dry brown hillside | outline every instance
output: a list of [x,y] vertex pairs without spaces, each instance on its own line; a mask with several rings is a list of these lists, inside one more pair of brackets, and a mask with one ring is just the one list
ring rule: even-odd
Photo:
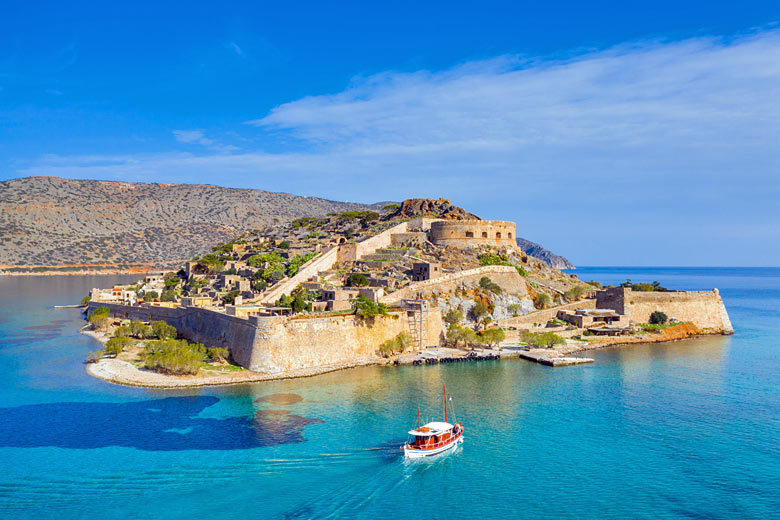
[[208,185],[157,184],[63,179],[54,177],[31,177],[0,182],[0,265],[58,265],[62,264],[152,262],[187,259],[210,250],[214,244],[233,238],[245,231],[273,224],[274,220],[288,221],[298,217],[365,209],[370,206],[250,189],[234,189]]

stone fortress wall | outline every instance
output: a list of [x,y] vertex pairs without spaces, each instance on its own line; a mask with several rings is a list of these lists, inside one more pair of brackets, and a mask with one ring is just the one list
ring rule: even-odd
[[[176,327],[181,335],[191,341],[201,343],[209,347],[227,348],[235,362],[252,371],[276,375],[313,368],[348,366],[376,360],[376,351],[381,343],[408,329],[405,312],[393,312],[387,317],[378,316],[371,319],[364,319],[354,315],[314,317],[254,317],[248,320],[201,308],[138,307],[98,302],[90,302],[89,312],[98,307],[108,307],[112,316],[121,319],[152,321],[160,320]],[[429,345],[439,345],[443,334],[441,312],[433,307],[429,313],[427,337]]]
[[528,295],[527,286],[524,279],[513,266],[485,266],[453,273],[449,273],[433,279],[413,283],[395,292],[387,294],[381,299],[382,303],[389,305],[399,304],[402,299],[430,299],[433,293],[444,293],[453,291],[461,284],[468,282],[478,283],[481,278],[486,276],[501,287],[504,291],[521,298]]
[[[389,316],[366,319],[353,315],[259,319],[258,335],[252,357],[246,365],[250,370],[277,375],[304,370],[308,368],[346,366],[376,361],[376,351],[383,342],[396,336],[408,328],[405,311],[392,311]],[[443,338],[442,314],[436,307],[429,310],[426,346],[439,345]]]
[[[366,319],[353,315],[270,317],[253,316],[242,318],[204,308],[186,307],[130,306],[91,301],[89,311],[100,306],[108,307],[114,317],[145,321],[162,320],[176,327],[183,337],[210,347],[227,347],[236,363],[250,370],[277,375],[327,367],[351,366],[376,360],[376,351],[381,343],[409,328],[405,311],[393,310],[390,316]],[[299,273],[264,295],[263,302],[270,303],[289,293],[299,284],[317,276],[339,262],[356,259],[392,245],[394,236],[402,238],[411,233],[426,233],[430,241],[437,245],[448,245],[465,248],[483,245],[516,247],[516,230],[513,222],[475,220],[457,221],[423,218],[401,223],[365,241],[339,245],[316,257],[302,267]],[[663,311],[671,318],[693,323],[705,332],[732,333],[733,329],[724,305],[717,290],[696,292],[635,292],[625,287],[596,292],[595,307],[611,308],[637,322],[647,322],[651,313],[657,310]],[[406,298],[431,299],[433,295],[451,292],[464,283],[475,283],[485,275],[510,294],[528,299],[526,280],[512,266],[483,266],[412,284],[382,298],[383,304],[396,305]],[[444,335],[441,310],[433,304],[428,315],[427,345],[440,345]],[[510,319],[509,324],[517,327],[546,321],[564,307],[559,307]],[[595,300],[586,300],[566,305],[573,309],[593,306]]]
[[691,322],[704,331],[711,332],[733,333],[733,327],[724,304],[717,289],[710,291],[686,291],[652,292],[634,291],[629,288],[618,287],[596,292],[597,308],[608,308],[629,316],[630,320],[635,323],[648,323],[653,311],[662,311],[670,318],[674,318],[683,322]]
[[404,222],[361,242],[341,244],[332,248],[303,265],[296,275],[281,282],[262,295],[261,303],[270,304],[276,301],[283,295],[289,295],[298,285],[311,279],[316,279],[320,273],[329,270],[338,262],[355,261],[366,255],[374,253],[378,249],[392,246],[392,238],[394,234],[406,233],[408,229],[408,223]]
[[253,349],[257,336],[257,327],[247,320],[207,309],[195,307],[177,307],[135,306],[98,302],[89,302],[88,313],[98,307],[108,307],[112,317],[123,319],[147,321],[163,321],[175,327],[181,335],[191,341],[204,344],[208,347],[220,347],[228,349],[236,363],[247,368],[253,354]]
[[399,234],[408,232],[408,222],[403,222],[399,224],[363,241],[352,243],[343,244],[339,246],[338,258],[337,262],[356,261],[366,255],[372,254],[378,249],[392,247],[392,235]]
[[300,284],[318,276],[320,272],[326,271],[332,268],[338,260],[338,254],[340,246],[330,249],[318,256],[314,258],[302,266],[297,274],[290,278],[281,282],[266,292],[262,294],[261,303],[267,304],[271,304],[275,302],[283,295],[288,295]]
[[497,247],[517,247],[516,240],[516,227],[515,222],[482,220],[437,220],[430,223],[429,239],[434,245],[445,246],[452,246],[464,248],[486,245]]

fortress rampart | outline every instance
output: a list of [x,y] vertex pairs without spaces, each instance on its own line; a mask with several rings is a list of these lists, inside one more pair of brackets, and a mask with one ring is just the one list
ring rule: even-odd
[[[209,346],[227,348],[235,362],[247,369],[261,373],[281,375],[289,371],[330,366],[346,366],[376,360],[376,351],[381,344],[407,328],[407,320],[402,312],[393,313],[389,316],[364,319],[354,315],[314,317],[253,317],[249,319],[238,318],[203,308],[179,307],[173,308],[136,306],[91,302],[88,309],[108,307],[112,316],[117,318],[148,321],[159,320],[174,326],[184,338]],[[442,335],[441,312],[435,307],[429,311],[428,328],[428,343],[438,345]]]
[[597,308],[610,308],[622,314],[627,314],[632,322],[639,323],[647,323],[653,311],[662,311],[670,318],[674,318],[680,321],[693,323],[699,328],[706,331],[733,333],[733,327],[724,304],[717,289],[710,291],[688,291],[652,292],[634,291],[629,288],[618,287],[596,292]]
[[321,255],[304,264],[296,275],[280,283],[262,295],[261,303],[272,303],[276,301],[283,295],[288,295],[300,284],[318,276],[322,272],[331,269],[337,262],[354,261],[365,255],[374,253],[377,249],[392,246],[392,234],[406,233],[408,229],[408,224],[403,222],[375,236],[360,242],[342,244],[332,248]]
[[464,248],[486,245],[497,247],[505,246],[516,247],[516,227],[515,222],[482,220],[437,220],[430,223],[429,239],[432,243],[442,246],[452,246]]
[[403,222],[397,225],[363,241],[352,243],[343,244],[339,246],[338,258],[337,262],[355,261],[366,255],[374,253],[377,249],[391,247],[392,245],[392,234],[408,233],[408,222]]

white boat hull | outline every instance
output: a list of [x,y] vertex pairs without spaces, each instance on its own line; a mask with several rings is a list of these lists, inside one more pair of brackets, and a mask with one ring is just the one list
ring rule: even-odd
[[404,448],[404,452],[405,458],[412,459],[435,455],[446,451],[455,448],[458,444],[463,442],[463,436],[461,435],[455,440],[453,442],[437,448],[426,450],[419,450],[411,448],[405,445]]

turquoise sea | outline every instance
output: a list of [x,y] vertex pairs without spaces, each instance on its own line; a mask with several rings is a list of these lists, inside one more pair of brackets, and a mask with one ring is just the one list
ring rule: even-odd
[[[780,518],[780,268],[604,268],[577,269],[580,279],[608,282],[657,280],[669,288],[721,290],[737,334],[646,346],[620,347],[593,353],[595,364],[554,369],[518,360],[425,367],[368,367],[297,380],[184,391],[155,391],[111,385],[85,375],[82,360],[99,344],[76,332],[83,322],[78,309],[53,309],[53,305],[75,303],[91,288],[129,279],[124,277],[0,277],[0,519],[143,518],[631,518]],[[436,398],[444,382],[454,398],[455,412],[466,428],[464,446],[438,459],[405,463],[399,449],[420,405],[425,415],[437,417],[442,402]]]

